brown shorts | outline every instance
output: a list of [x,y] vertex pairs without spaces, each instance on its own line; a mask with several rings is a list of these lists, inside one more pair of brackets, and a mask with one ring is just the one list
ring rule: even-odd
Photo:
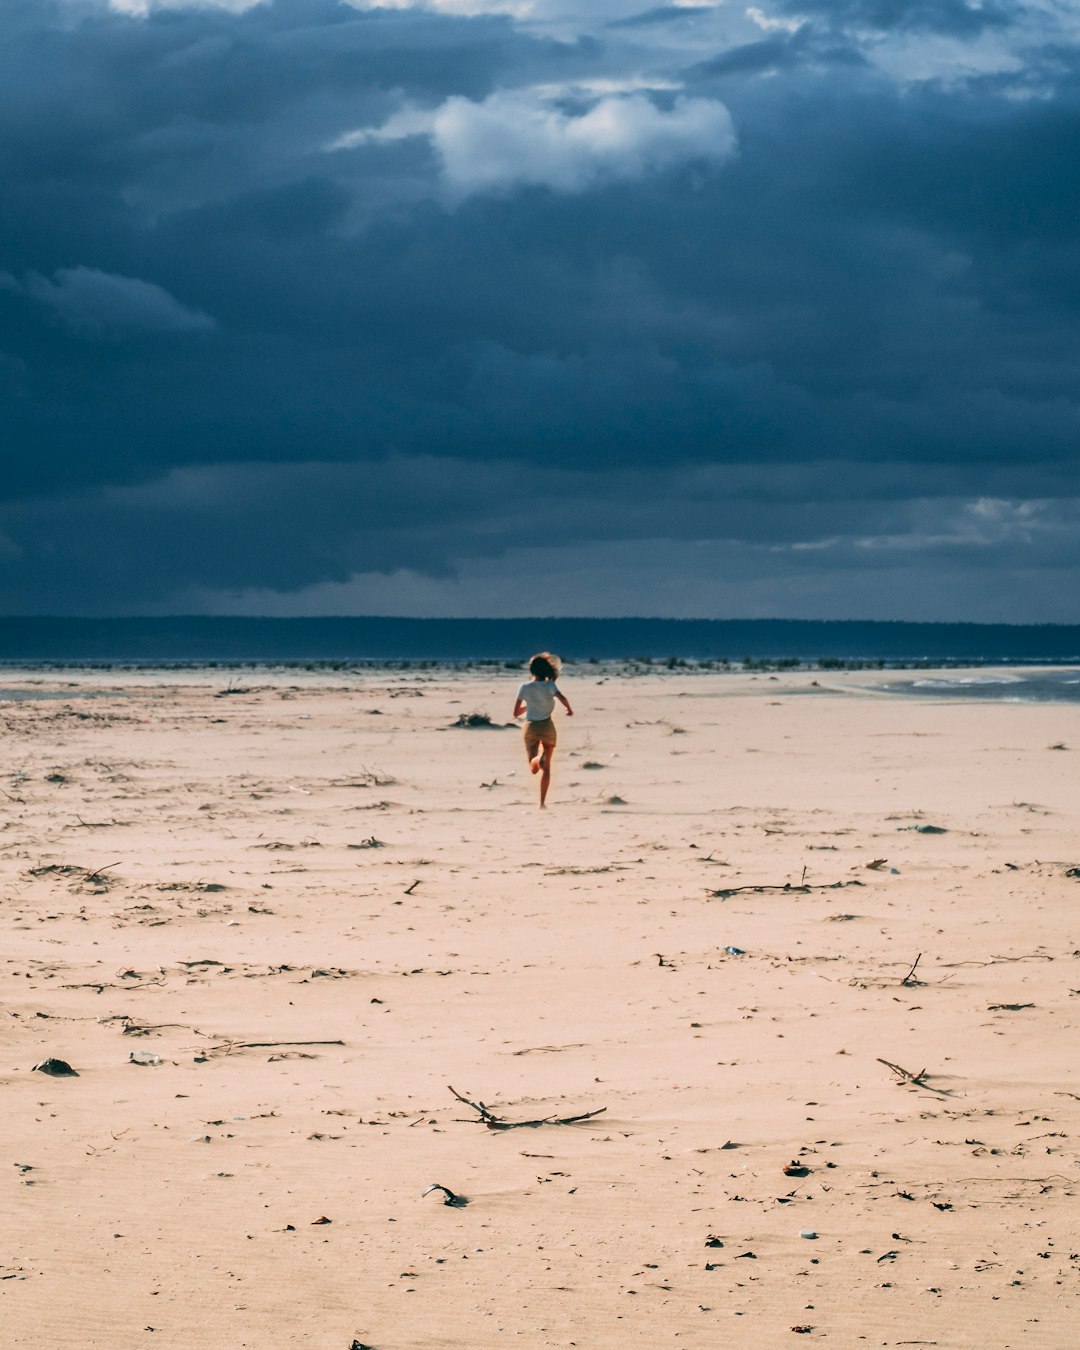
[[553,745],[557,743],[557,732],[553,719],[548,718],[540,721],[526,721],[523,733],[526,748],[532,751],[535,746],[541,742]]

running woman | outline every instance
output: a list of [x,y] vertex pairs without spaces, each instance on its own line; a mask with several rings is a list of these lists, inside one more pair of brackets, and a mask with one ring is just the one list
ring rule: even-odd
[[561,669],[559,659],[548,652],[542,652],[534,656],[528,664],[533,679],[520,685],[514,707],[515,720],[525,714],[524,743],[531,773],[540,775],[540,808],[545,809],[551,774],[551,765],[557,742],[557,734],[552,715],[556,699],[562,704],[568,716],[573,716],[573,710],[555,682]]

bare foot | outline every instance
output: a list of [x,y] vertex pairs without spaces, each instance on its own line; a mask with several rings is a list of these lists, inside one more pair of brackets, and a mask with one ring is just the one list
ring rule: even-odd
[[540,770],[542,766],[540,757],[532,758],[529,763],[530,771],[533,775],[537,774]]

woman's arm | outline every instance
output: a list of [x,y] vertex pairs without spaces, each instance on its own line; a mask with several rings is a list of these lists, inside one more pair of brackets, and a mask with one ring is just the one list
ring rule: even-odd
[[572,717],[574,714],[569,702],[561,692],[557,691],[556,692],[555,696],[564,707],[568,716]]
[[526,705],[523,699],[518,697],[515,702],[513,714],[515,719],[519,718],[526,710]]

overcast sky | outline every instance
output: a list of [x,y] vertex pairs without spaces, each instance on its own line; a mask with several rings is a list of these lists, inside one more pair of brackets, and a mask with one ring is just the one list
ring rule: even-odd
[[623,0],[3,0],[0,4],[0,614],[170,614],[606,615],[1080,621],[1080,9],[1073,0],[683,0],[651,8]]

